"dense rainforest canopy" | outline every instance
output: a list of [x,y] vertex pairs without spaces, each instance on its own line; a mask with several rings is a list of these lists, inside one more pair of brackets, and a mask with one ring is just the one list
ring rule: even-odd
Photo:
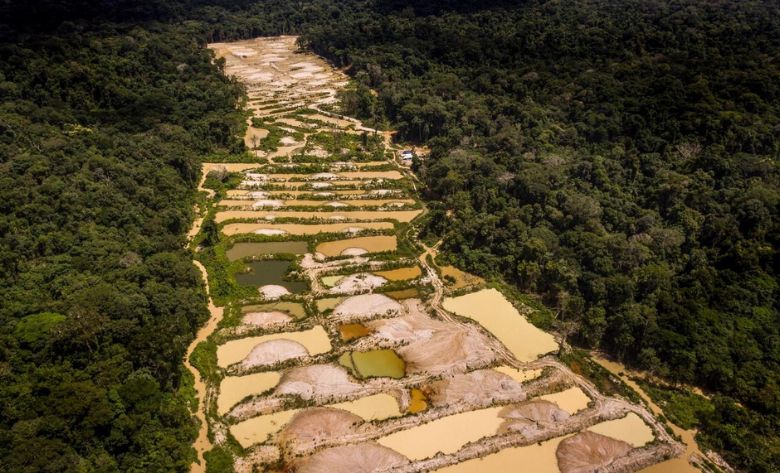
[[0,472],[189,472],[196,427],[188,408],[181,360],[194,331],[207,315],[200,276],[184,246],[191,219],[200,156],[232,147],[237,124],[235,101],[241,96],[241,87],[224,78],[191,33],[166,25],[122,25],[101,22],[60,24],[54,31],[14,33],[0,44]]
[[204,42],[275,34],[302,33],[302,42],[353,74],[359,86],[344,99],[353,114],[398,128],[400,139],[429,145],[433,152],[417,169],[426,186],[432,215],[425,232],[444,241],[445,257],[480,275],[499,277],[541,298],[557,315],[557,327],[577,345],[601,349],[674,382],[694,383],[712,392],[714,408],[697,416],[704,442],[745,471],[771,472],[780,464],[780,322],[777,275],[780,133],[780,5],[772,0],[624,0],[527,1],[191,0],[137,2],[133,0],[12,2],[3,5],[8,24],[0,27],[0,150],[0,298],[0,458],[15,471],[184,471],[193,429],[182,399],[179,361],[204,308],[196,274],[183,248],[199,155],[240,150],[231,138],[240,121],[234,106],[241,90],[223,77],[202,48]]
[[427,231],[444,239],[443,250],[453,261],[483,276],[499,276],[540,297],[557,312],[558,326],[580,345],[604,349],[625,361],[676,382],[693,383],[717,393],[717,410],[702,421],[709,445],[735,454],[729,459],[751,471],[775,471],[780,460],[780,320],[777,273],[780,134],[780,8],[776,2],[628,1],[525,2],[514,6],[476,2],[461,9],[457,3],[436,8],[437,2],[383,2],[382,10],[307,29],[304,42],[338,64],[348,66],[362,86],[350,102],[355,113],[378,120],[389,118],[404,139],[430,144],[433,153],[418,169],[435,208]]

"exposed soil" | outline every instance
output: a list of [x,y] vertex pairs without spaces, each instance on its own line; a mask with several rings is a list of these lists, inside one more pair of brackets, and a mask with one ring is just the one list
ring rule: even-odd
[[616,458],[626,454],[632,448],[630,444],[586,430],[562,441],[558,447],[556,454],[561,473],[589,473],[612,462]]

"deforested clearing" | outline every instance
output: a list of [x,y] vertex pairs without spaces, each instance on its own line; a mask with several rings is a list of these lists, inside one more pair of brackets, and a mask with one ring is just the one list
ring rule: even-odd
[[[603,395],[550,354],[559,348],[553,336],[532,326],[499,290],[484,288],[487,282],[451,266],[436,266],[435,250],[419,239],[419,215],[429,212],[417,198],[418,184],[396,162],[399,150],[391,135],[341,115],[339,97],[348,79],[318,57],[294,49],[294,37],[279,37],[212,45],[230,73],[247,85],[248,108],[272,133],[266,138],[279,146],[263,143],[253,158],[258,162],[220,167],[218,163],[204,166],[216,171],[209,181],[208,217],[213,215],[219,238],[214,250],[214,225],[198,249],[216,272],[212,281],[222,294],[227,293],[226,318],[213,335],[210,355],[216,363],[217,380],[209,387],[216,396],[206,397],[209,429],[221,456],[230,457],[235,471],[368,472],[401,468],[407,473],[452,469],[456,471],[509,471],[521,464],[541,472],[558,471],[556,451],[562,440],[583,432],[616,436],[613,440],[639,446],[646,434],[629,414],[628,404]],[[613,459],[640,463],[645,448],[660,456],[677,448],[657,421],[645,425],[659,441],[618,453]],[[615,420],[593,426],[594,415]],[[642,438],[632,439],[626,429],[639,429]],[[233,275],[241,285],[235,290],[226,275]],[[262,293],[280,301],[264,302]],[[581,458],[580,452],[559,458]]]

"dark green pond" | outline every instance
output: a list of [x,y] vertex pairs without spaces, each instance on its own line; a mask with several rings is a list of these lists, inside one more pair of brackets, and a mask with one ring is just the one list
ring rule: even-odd
[[292,262],[284,260],[264,260],[247,263],[247,266],[252,270],[248,272],[236,274],[236,279],[239,284],[249,286],[279,285],[285,287],[292,293],[301,293],[307,289],[307,284],[303,281],[288,281],[283,279],[285,275],[289,272]]

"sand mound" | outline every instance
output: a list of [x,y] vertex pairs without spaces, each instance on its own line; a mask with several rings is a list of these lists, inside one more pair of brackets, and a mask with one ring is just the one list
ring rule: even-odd
[[333,173],[324,172],[322,173],[317,173],[313,174],[310,176],[310,180],[326,180],[335,179],[339,176]]
[[632,447],[628,443],[588,431],[584,431],[562,441],[557,448],[556,455],[561,473],[588,473],[609,464],[615,459],[627,453]]
[[265,174],[255,173],[247,172],[249,173],[245,173],[245,178],[251,181],[256,181],[258,182],[267,180],[268,176]]
[[333,215],[328,217],[331,220],[337,221],[341,221],[346,220],[346,217],[343,215]]
[[447,325],[426,316],[419,300],[404,301],[404,308],[409,315],[388,319],[384,319],[368,322],[365,325],[374,332],[376,337],[393,342],[410,342],[430,339],[434,332],[443,328]]
[[339,208],[348,207],[348,206],[349,205],[342,202],[333,201],[335,202],[329,202],[325,204],[326,206],[335,208]]
[[284,202],[280,200],[268,199],[262,199],[254,202],[252,205],[253,209],[270,207],[275,208],[282,207],[284,204]]
[[330,154],[329,152],[324,149],[320,147],[314,147],[314,148],[308,151],[307,154],[316,157],[323,158],[327,158]]
[[350,275],[343,278],[331,289],[331,293],[340,294],[346,294],[358,291],[370,290],[388,283],[385,278],[368,273],[360,273],[358,274]]
[[281,138],[280,143],[284,146],[289,146],[297,144],[297,141],[292,137],[286,136],[288,137],[285,137]]
[[353,226],[349,226],[351,227],[343,228],[342,232],[351,234],[358,233],[366,229],[362,227]]
[[324,407],[317,407],[300,412],[287,424],[280,434],[279,443],[285,448],[289,448],[289,444],[317,442],[341,437],[350,433],[355,425],[362,423],[363,419],[359,416],[343,410]]
[[393,190],[385,189],[374,189],[376,190],[371,190],[368,195],[377,196],[385,196],[393,194],[394,192]]
[[261,235],[272,236],[288,234],[286,233],[288,232],[282,229],[258,229],[253,232],[253,233]]
[[316,396],[324,396],[345,395],[360,389],[360,385],[353,382],[345,369],[334,365],[312,365],[293,368],[285,373],[275,391],[276,395],[297,395],[306,400],[310,400]]
[[407,373],[422,373],[463,372],[471,368],[484,366],[496,356],[489,346],[489,341],[482,333],[470,326],[440,322],[422,314],[415,314],[404,317],[401,321],[388,321],[384,328],[380,322],[370,325],[377,330],[377,335],[393,340],[405,340],[411,342],[397,351],[407,363]]
[[242,323],[246,325],[261,326],[269,326],[275,324],[285,323],[291,321],[292,319],[288,314],[278,311],[273,311],[269,312],[252,312],[245,314],[242,318]]
[[307,357],[309,353],[304,346],[297,342],[290,340],[278,339],[261,343],[254,347],[244,360],[241,363],[241,368],[246,369],[268,365],[294,358]]
[[252,191],[254,192],[250,192],[247,194],[249,198],[254,199],[260,200],[261,199],[267,199],[269,195],[269,193],[264,191]]
[[386,471],[409,462],[407,458],[392,449],[382,446],[374,442],[365,442],[358,444],[341,446],[328,449],[317,453],[308,458],[296,471],[300,473],[327,473],[338,472],[361,473],[371,473],[377,471]]
[[331,197],[335,195],[333,192],[318,192],[313,194],[315,195],[313,196],[322,197]]
[[275,299],[281,297],[285,295],[289,295],[290,293],[288,289],[282,286],[276,285],[266,285],[259,288],[259,291],[262,296],[267,299]]
[[263,182],[259,181],[248,180],[244,180],[240,182],[240,187],[245,188],[255,188],[260,186],[263,185]]
[[448,405],[452,403],[467,402],[467,403],[484,402],[485,398],[500,394],[503,398],[512,396],[522,398],[525,394],[520,384],[512,379],[507,375],[488,369],[475,371],[465,374],[457,375],[451,378],[431,383],[431,392],[427,398],[435,405]]
[[499,416],[506,419],[499,431],[502,433],[508,431],[516,431],[525,432],[549,427],[570,417],[569,413],[561,409],[553,403],[543,400],[533,400],[526,403],[507,407],[500,412]]
[[465,371],[474,366],[483,366],[495,359],[495,355],[488,345],[489,341],[479,333],[471,331],[448,330],[437,333],[429,340],[420,341],[404,347],[398,350],[398,354],[406,361],[406,373],[440,373],[445,372],[452,373]]
[[401,305],[396,301],[382,294],[365,294],[356,296],[349,297],[336,307],[332,313],[336,316],[341,316],[358,320],[364,320],[377,315],[382,315],[392,313],[398,313],[401,309]]
[[312,183],[312,188],[317,189],[324,189],[332,187],[332,184],[324,182],[314,182],[316,183]]
[[357,256],[362,255],[368,253],[368,251],[362,248],[352,247],[345,249],[341,251],[340,255],[345,256]]

